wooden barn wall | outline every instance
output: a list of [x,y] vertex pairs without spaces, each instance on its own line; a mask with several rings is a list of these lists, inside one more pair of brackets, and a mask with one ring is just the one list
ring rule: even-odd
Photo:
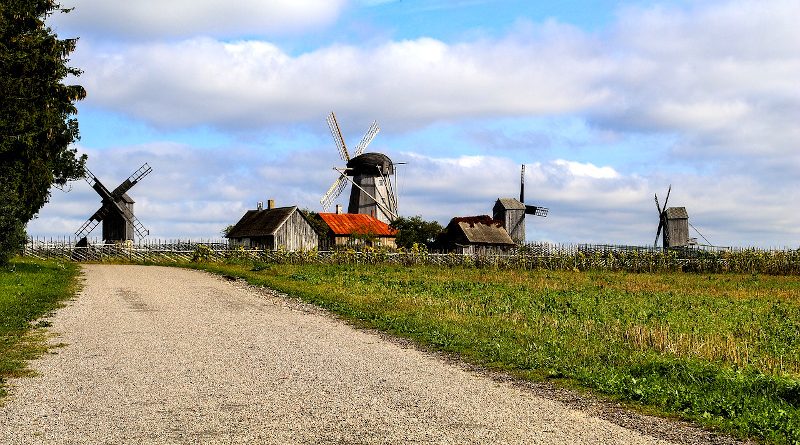
[[[334,240],[334,245],[337,247],[357,247],[366,245],[365,240],[348,236],[336,236]],[[392,237],[375,237],[371,246],[372,247],[379,247],[396,248],[396,238]]]
[[673,220],[668,220],[666,230],[668,233],[669,247],[684,246],[688,245],[689,234],[688,219],[671,219]]
[[273,249],[283,248],[290,251],[301,250],[310,250],[318,247],[319,241],[318,235],[306,220],[302,217],[298,211],[294,211],[290,216],[285,223],[281,225],[275,233],[275,244]]

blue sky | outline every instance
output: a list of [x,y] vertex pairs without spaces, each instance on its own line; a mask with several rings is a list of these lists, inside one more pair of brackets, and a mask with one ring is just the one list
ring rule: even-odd
[[[155,238],[211,238],[264,199],[321,211],[319,199],[336,176],[332,168],[340,163],[325,123],[325,115],[335,110],[347,141],[354,145],[374,119],[382,129],[369,148],[406,163],[399,171],[400,214],[447,222],[450,217],[490,213],[495,198],[518,195],[519,164],[527,164],[526,199],[551,208],[549,217],[528,219],[528,241],[651,244],[658,220],[653,195],[673,186],[670,205],[687,207],[692,224],[716,245],[798,246],[800,223],[797,171],[800,165],[800,43],[793,18],[800,16],[800,5],[794,1],[752,1],[660,2],[600,0],[551,2],[459,0],[345,0],[139,1],[74,0],[75,11],[49,20],[61,37],[81,37],[71,63],[85,71],[77,81],[89,91],[87,99],[79,103],[80,151],[89,154],[89,168],[112,187],[146,161],[155,171],[132,190],[137,215]],[[68,194],[54,189],[51,201],[28,227],[32,235],[59,236],[72,234],[99,205],[99,199],[85,182],[76,182]]]

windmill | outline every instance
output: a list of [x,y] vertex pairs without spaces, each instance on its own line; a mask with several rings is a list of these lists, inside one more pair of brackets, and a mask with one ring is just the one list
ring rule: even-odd
[[657,194],[653,194],[659,215],[659,223],[653,247],[657,246],[659,236],[662,234],[663,229],[662,246],[665,249],[672,247],[684,247],[689,245],[689,231],[688,214],[685,207],[667,207],[669,196],[672,189],[670,184],[665,200],[664,207],[660,205]]
[[364,153],[365,149],[379,131],[377,121],[373,122],[355,149],[351,158],[347,148],[334,113],[332,111],[326,120],[341,158],[346,163],[345,167],[333,167],[340,174],[320,200],[324,210],[328,208],[340,195],[349,182],[352,186],[347,213],[369,214],[388,224],[397,219],[397,198],[394,188],[392,177],[395,173],[395,165],[387,155],[380,153]]
[[86,168],[86,174],[84,178],[102,198],[102,205],[75,233],[79,239],[85,238],[101,221],[103,225],[103,240],[107,242],[131,240],[134,238],[134,230],[141,239],[150,233],[134,215],[133,210],[134,202],[126,192],[153,170],[146,162],[129,177],[112,191],[108,190],[95,175]]
[[525,215],[530,215],[544,217],[548,215],[549,209],[545,207],[529,205],[524,205],[524,189],[525,165],[523,164],[521,170],[520,197],[519,201],[513,198],[501,198],[497,200],[493,209],[493,218],[501,222],[511,237],[516,243],[521,244],[525,242]]

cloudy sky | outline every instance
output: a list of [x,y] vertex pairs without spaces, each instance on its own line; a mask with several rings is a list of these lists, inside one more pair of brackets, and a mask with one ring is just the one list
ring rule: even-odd
[[[800,243],[800,39],[797,28],[800,1],[647,1],[599,0],[540,2],[521,0],[171,0],[63,0],[75,11],[49,19],[58,36],[81,38],[70,63],[85,72],[77,81],[89,94],[79,105],[80,151],[89,154],[89,168],[111,188],[147,161],[154,171],[131,191],[139,219],[150,229],[152,238],[211,238],[265,199],[321,211],[319,200],[337,175],[331,168],[341,164],[324,118],[335,110],[346,140],[353,147],[374,119],[382,128],[369,150],[384,152],[401,165],[398,176],[400,214],[447,222],[453,216],[488,214],[497,197],[518,197],[520,164],[526,164],[526,201],[551,208],[548,218],[528,218],[528,241],[652,244],[658,220],[653,194],[662,200],[671,183],[670,206],[686,206],[692,223],[712,244],[797,248]],[[33,236],[71,235],[100,205],[98,196],[81,180],[67,193],[57,190],[28,230]]]

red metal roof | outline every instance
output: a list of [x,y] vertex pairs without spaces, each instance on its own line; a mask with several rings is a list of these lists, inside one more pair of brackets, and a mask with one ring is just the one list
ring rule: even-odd
[[370,215],[362,214],[350,214],[320,213],[319,215],[330,228],[335,235],[351,235],[355,234],[359,235],[392,236],[396,236],[397,232],[385,223]]

